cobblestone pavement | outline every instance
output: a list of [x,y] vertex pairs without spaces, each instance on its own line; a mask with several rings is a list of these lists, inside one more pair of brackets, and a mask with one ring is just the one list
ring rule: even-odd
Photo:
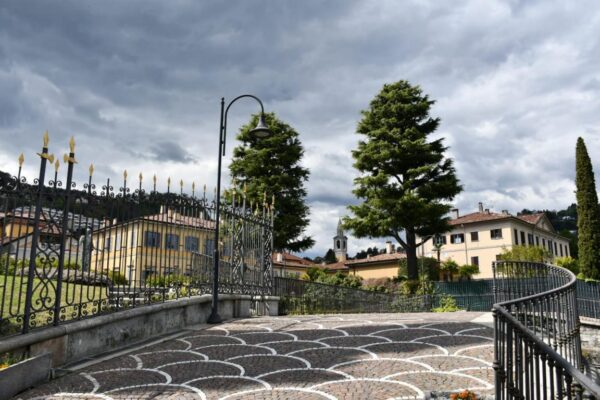
[[130,353],[97,363],[33,389],[17,397],[23,399],[221,399],[225,400],[250,399],[297,399],[301,400],[334,399],[421,399],[429,391],[459,390],[467,388],[483,394],[491,394],[493,387],[493,372],[491,368],[493,353],[493,329],[471,321],[482,314],[459,312],[440,314],[381,314],[267,317],[234,320],[220,325],[188,330],[180,337],[134,350]]

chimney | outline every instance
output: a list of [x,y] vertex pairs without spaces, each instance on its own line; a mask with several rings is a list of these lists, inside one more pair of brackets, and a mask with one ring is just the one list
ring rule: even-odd
[[488,208],[489,209],[485,209],[485,213],[488,214],[490,214],[490,209]]
[[478,205],[479,212],[482,213],[484,211],[483,204],[482,202],[479,202]]
[[508,210],[502,210],[502,214],[505,215],[509,215],[509,214]]
[[455,208],[451,210],[452,214],[452,219],[458,219],[459,217],[459,209]]
[[386,244],[386,254],[391,254],[395,251],[393,251],[393,246],[391,241],[387,241]]
[[280,252],[276,254],[276,261],[279,262],[283,262],[283,254]]

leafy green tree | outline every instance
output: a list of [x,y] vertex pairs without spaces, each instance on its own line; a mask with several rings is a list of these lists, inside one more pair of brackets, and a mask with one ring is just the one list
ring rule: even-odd
[[479,267],[476,265],[464,264],[466,265],[461,265],[458,269],[458,273],[460,281],[461,280],[465,279],[466,280],[471,280],[473,276],[474,275],[478,274],[480,271]]
[[267,138],[257,139],[249,132],[256,126],[258,118],[255,114],[248,124],[242,127],[237,137],[243,144],[234,149],[232,162],[230,168],[232,179],[240,186],[247,185],[247,196],[255,203],[265,201],[264,194],[273,195],[275,200],[274,235],[274,248],[281,251],[285,250],[295,252],[306,250],[314,245],[314,240],[309,236],[304,235],[305,230],[309,223],[309,209],[305,202],[306,193],[305,184],[309,176],[309,171],[301,165],[304,149],[299,139],[299,134],[289,125],[278,119],[273,112],[265,115],[266,122],[273,134]]
[[579,265],[580,270],[587,278],[600,279],[600,209],[598,205],[598,198],[596,190],[595,181],[592,165],[583,139],[581,137],[577,139],[576,150],[576,184],[578,239]]
[[361,204],[349,206],[353,216],[344,218],[344,225],[358,237],[393,237],[406,251],[408,267],[408,278],[414,280],[418,278],[418,270],[416,250],[424,241],[417,243],[417,237],[426,238],[449,230],[447,215],[452,207],[448,204],[462,189],[456,176],[452,160],[444,156],[446,149],[442,139],[428,141],[428,136],[436,130],[440,122],[439,118],[430,118],[429,111],[434,102],[417,86],[413,86],[404,80],[391,84],[386,84],[378,95],[371,101],[369,109],[362,112],[363,116],[356,131],[364,137],[353,152],[354,166],[361,174],[355,181],[354,195],[363,200]]

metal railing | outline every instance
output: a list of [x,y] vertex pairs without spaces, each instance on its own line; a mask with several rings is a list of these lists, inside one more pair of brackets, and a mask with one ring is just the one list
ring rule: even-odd
[[[150,191],[144,188],[142,174],[131,184],[126,171],[116,190],[109,179],[96,187],[91,166],[83,185],[78,185],[73,178],[76,162],[73,142],[69,154],[65,155],[66,177],[64,182],[59,179],[59,165],[50,154],[46,139],[40,157],[39,176],[30,184],[21,174],[23,158],[19,157],[19,169],[15,177],[0,172],[0,336],[27,332],[32,329],[153,303],[210,293],[213,270],[215,215],[215,201],[207,196],[206,189],[196,192],[195,184],[191,184],[191,193],[184,193],[184,184],[181,180],[174,193],[169,177],[165,191],[158,192],[156,175],[151,181]],[[228,201],[220,206],[220,293],[270,294],[272,290],[272,262],[273,208],[267,204],[254,206],[247,202],[245,193],[233,189],[228,192]]]
[[493,309],[495,329],[495,357],[494,362],[496,399],[582,399],[585,393],[588,398],[600,396],[600,387],[584,374],[579,331],[579,318],[577,304],[577,282],[573,273],[563,268],[539,263],[502,261],[493,263],[495,304]]

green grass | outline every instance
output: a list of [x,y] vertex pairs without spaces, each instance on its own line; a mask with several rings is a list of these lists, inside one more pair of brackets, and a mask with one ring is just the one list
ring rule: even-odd
[[[26,294],[27,278],[0,275],[0,316],[16,325],[15,317],[24,315]],[[62,282],[61,309],[65,320],[75,319],[79,317],[80,311],[78,305],[82,303],[88,303],[94,300],[107,299],[106,287],[85,285]],[[33,308],[53,308],[55,301],[55,289],[57,281],[51,280],[45,288],[41,281],[35,277],[33,287],[33,295],[32,300]],[[52,313],[47,311],[35,312],[34,320],[37,326],[52,324]],[[92,312],[97,313],[97,307],[89,304],[81,310],[87,310],[89,316]],[[8,327],[9,333],[14,333],[14,327]],[[2,328],[0,325],[0,335],[4,333]]]

